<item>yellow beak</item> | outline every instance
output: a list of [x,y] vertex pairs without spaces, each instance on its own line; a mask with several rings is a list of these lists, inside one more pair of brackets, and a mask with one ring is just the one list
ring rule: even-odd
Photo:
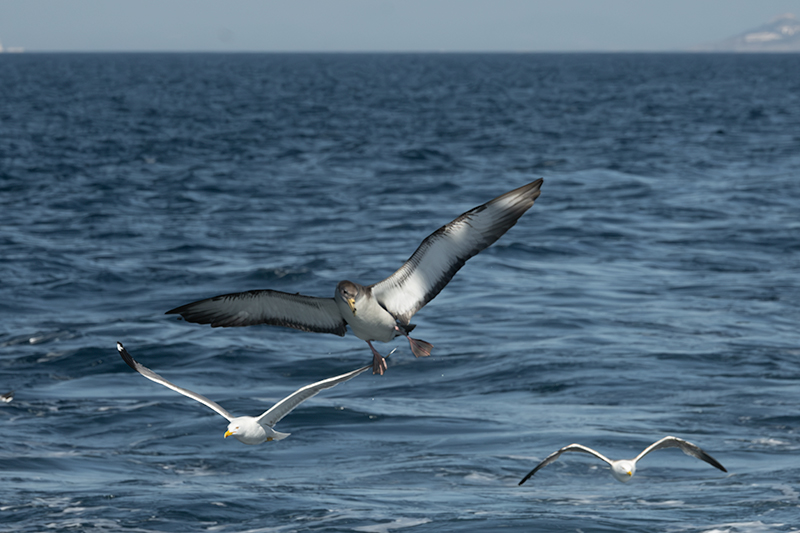
[[627,474],[630,476],[632,476],[632,471],[628,471]]
[[224,438],[228,438],[226,437],[230,436],[234,434],[229,430],[224,433]]
[[354,316],[356,313],[355,300],[354,298],[350,298],[346,300]]

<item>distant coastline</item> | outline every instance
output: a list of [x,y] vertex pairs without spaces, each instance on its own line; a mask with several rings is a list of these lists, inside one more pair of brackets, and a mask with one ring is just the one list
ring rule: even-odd
[[22,53],[25,51],[23,47],[4,47],[1,42],[0,45],[0,53]]

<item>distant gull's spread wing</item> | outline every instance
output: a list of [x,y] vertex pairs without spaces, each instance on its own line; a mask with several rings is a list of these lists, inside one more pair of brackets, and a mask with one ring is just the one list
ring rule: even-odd
[[562,453],[569,452],[580,452],[593,455],[611,465],[613,462],[598,452],[588,447],[578,444],[572,444],[562,448],[548,456],[540,463],[519,482],[518,485],[522,485],[539,470],[555,461]]
[[117,342],[117,348],[123,360],[133,369],[145,377],[151,380],[203,404],[210,408],[225,418],[230,421],[234,418],[229,412],[213,401],[201,395],[187,389],[179,387],[134,360],[121,343]]
[[673,436],[667,436],[652,444],[637,456],[634,462],[638,461],[650,452],[661,449],[675,447],[680,448],[686,454],[706,462],[724,472],[728,472],[719,462],[708,454],[695,444]]
[[272,427],[301,403],[317,394],[322,390],[330,388],[340,383],[347,381],[372,368],[371,364],[345,374],[326,379],[303,387],[280,401],[267,411],[262,414],[257,420],[260,423]]
[[427,237],[403,266],[388,278],[371,286],[372,294],[384,308],[403,324],[408,324],[412,316],[442,290],[466,261],[492,244],[514,225],[520,216],[532,206],[540,194],[542,178],[507,193],[465,213]]
[[170,310],[165,314],[179,314],[189,322],[204,324],[209,324],[213,327],[235,327],[265,324],[289,327],[311,332],[329,333],[344,336],[346,332],[346,323],[342,317],[333,298],[320,298],[269,290],[255,290],[245,292],[222,295],[192,303]]

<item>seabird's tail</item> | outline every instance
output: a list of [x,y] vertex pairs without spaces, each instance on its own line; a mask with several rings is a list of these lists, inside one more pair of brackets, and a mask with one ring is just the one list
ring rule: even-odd
[[270,436],[270,440],[275,441],[282,440],[290,436],[290,433],[286,433],[278,432],[273,430],[273,432]]

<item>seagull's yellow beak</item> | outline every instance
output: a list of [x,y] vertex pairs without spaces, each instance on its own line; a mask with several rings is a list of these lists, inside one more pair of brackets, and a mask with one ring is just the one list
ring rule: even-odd
[[224,438],[228,438],[226,437],[233,435],[233,433],[231,431],[227,430],[224,434]]
[[354,316],[356,314],[355,299],[353,298],[349,298],[348,297],[347,302]]
[[632,476],[632,471],[628,471],[627,474],[630,476]]

